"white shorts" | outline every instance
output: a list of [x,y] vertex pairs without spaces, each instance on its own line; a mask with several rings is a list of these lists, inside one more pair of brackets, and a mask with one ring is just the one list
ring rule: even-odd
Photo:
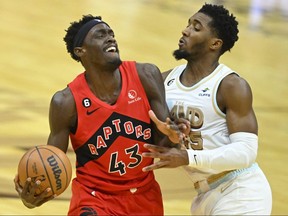
[[264,174],[256,163],[251,166],[251,167],[244,169],[234,171],[228,174],[230,178],[224,177],[218,181],[218,184],[213,186],[213,188],[204,193],[199,193],[194,199],[191,206],[191,214],[194,215],[270,215],[272,208],[272,195],[270,186]]

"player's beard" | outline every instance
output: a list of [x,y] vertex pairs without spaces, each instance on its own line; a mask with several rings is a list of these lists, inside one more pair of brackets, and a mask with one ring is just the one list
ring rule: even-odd
[[189,56],[190,55],[187,51],[178,49],[179,50],[175,50],[173,53],[173,57],[174,56],[176,60],[187,59]]

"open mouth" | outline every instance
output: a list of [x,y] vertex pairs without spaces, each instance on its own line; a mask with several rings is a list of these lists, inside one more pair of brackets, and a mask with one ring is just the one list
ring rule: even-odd
[[178,45],[180,46],[184,45],[184,40],[181,38],[179,41]]
[[106,52],[111,52],[112,53],[117,52],[117,48],[114,46],[110,46],[112,47],[108,47],[105,51]]

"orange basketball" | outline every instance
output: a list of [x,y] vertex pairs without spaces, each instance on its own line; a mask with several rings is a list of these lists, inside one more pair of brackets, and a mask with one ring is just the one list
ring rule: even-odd
[[23,156],[20,161],[18,165],[18,170],[20,185],[24,186],[25,182],[28,177],[31,177],[33,184],[38,180],[42,180],[38,190],[36,190],[36,194],[39,194],[44,191],[47,187],[51,187],[51,192],[47,196],[54,194],[60,195],[68,187],[71,180],[72,172],[72,167],[69,159],[63,151],[58,148],[54,146],[48,145],[43,145],[39,146],[36,146],[27,151]]

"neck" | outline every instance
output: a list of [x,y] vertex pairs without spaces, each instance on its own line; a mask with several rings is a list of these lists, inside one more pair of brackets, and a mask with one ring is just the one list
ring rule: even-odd
[[186,86],[192,86],[197,83],[204,78],[209,75],[216,69],[219,64],[218,60],[213,62],[209,62],[205,61],[199,62],[188,61],[185,69],[180,78],[181,83]]
[[119,69],[115,69],[117,70],[111,71],[112,70],[106,71],[102,70],[86,71],[85,76],[90,89],[94,94],[96,97],[105,102],[109,104],[114,104],[116,101],[120,93],[122,85],[121,75]]

